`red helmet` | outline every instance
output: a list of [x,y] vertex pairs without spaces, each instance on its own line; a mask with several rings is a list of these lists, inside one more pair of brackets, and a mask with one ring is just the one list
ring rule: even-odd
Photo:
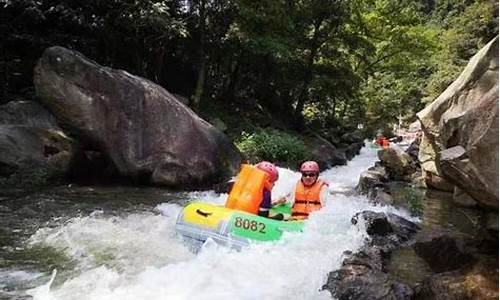
[[319,165],[314,161],[307,161],[303,163],[300,168],[300,172],[310,172],[319,173]]
[[277,181],[279,177],[279,174],[277,169],[275,165],[274,164],[267,161],[263,161],[261,162],[260,162],[255,166],[259,169],[266,172],[269,176],[270,181],[273,182]]

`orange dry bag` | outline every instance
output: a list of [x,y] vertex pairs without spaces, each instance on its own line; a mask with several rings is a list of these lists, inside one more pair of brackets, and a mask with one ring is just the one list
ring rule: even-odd
[[226,202],[226,207],[232,209],[245,211],[254,214],[258,214],[258,211],[263,198],[263,192],[268,177],[267,173],[251,165],[243,164],[241,170],[231,191]]

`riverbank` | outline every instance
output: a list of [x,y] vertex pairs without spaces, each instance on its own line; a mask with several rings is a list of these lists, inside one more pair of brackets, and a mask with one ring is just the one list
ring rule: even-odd
[[[474,205],[466,205],[456,200],[456,194],[428,189],[423,189],[418,174],[412,174],[420,169],[408,162],[404,153],[397,154],[394,149],[384,149],[379,152],[380,161],[361,175],[358,191],[363,192],[374,202],[380,205],[392,205],[404,207],[421,220],[418,234],[399,248],[384,251],[382,258],[373,254],[368,255],[367,263],[381,263],[380,272],[367,276],[362,273],[354,276],[371,287],[359,290],[357,299],[370,299],[369,293],[384,293],[385,285],[377,287],[377,280],[387,282],[387,276],[404,284],[405,288],[390,290],[402,299],[498,299],[498,223],[488,223],[492,211],[486,208]],[[355,282],[343,282],[344,293],[351,284],[353,289],[360,289]],[[387,233],[375,234],[375,238],[380,239],[393,231],[389,229]],[[369,248],[365,251],[378,253],[374,249]],[[379,224],[379,229],[384,227]]]

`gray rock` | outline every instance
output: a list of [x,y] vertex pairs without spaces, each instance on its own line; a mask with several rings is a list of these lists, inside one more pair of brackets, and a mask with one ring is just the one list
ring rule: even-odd
[[355,144],[362,143],[363,141],[363,137],[361,133],[357,132],[349,132],[342,135],[341,138],[342,141],[348,144]]
[[[498,170],[499,160],[498,135],[498,113],[499,109],[498,98],[498,36],[476,54],[471,60],[460,76],[431,104],[417,114],[425,136],[420,147],[419,157],[425,176],[432,174],[431,179],[435,175],[445,179],[454,185],[465,191],[477,201],[485,205],[498,209],[498,195],[499,177]],[[427,182],[428,186],[433,186],[432,182]]]
[[378,247],[384,251],[389,252],[406,243],[415,235],[420,228],[418,225],[394,214],[390,213],[378,213],[370,211],[365,211],[358,213],[352,218],[351,222],[354,224],[358,224],[363,219],[366,229],[366,231],[372,238],[369,245]]
[[0,175],[9,176],[18,172],[22,172],[27,174],[19,174],[20,178],[27,176],[42,177],[46,179],[53,177],[64,176],[69,170],[70,164],[76,153],[74,141],[59,130],[15,125],[2,125],[0,128],[0,161]]
[[384,187],[388,179],[384,167],[375,167],[367,170],[361,173],[356,189],[357,192],[363,194],[370,194],[371,191],[378,187]]
[[459,233],[442,230],[435,230],[433,231],[422,231],[417,235],[415,244],[413,246],[416,254],[423,258],[434,272],[443,272],[456,270],[475,261],[473,254],[476,242],[473,237],[468,235]]
[[403,152],[398,152],[392,148],[381,150],[381,163],[385,166],[390,178],[396,180],[406,180],[409,175],[413,174],[416,170],[412,162],[412,158],[407,154]]
[[226,132],[228,128],[227,127],[227,126],[221,119],[217,118],[213,119],[211,119],[210,122],[213,126],[222,132]]
[[496,212],[491,212],[487,214],[486,219],[486,228],[490,233],[490,234],[498,239],[499,229],[499,216],[498,211]]
[[12,101],[0,106],[0,124],[7,125],[21,125],[41,128],[50,129],[59,129],[55,118],[50,113],[50,112],[37,103],[32,101]]
[[377,189],[375,193],[375,195],[372,201],[377,204],[379,204],[383,206],[389,205],[393,205],[394,204],[394,200],[392,196],[384,191],[379,189]]
[[427,278],[414,289],[415,293],[413,299],[418,300],[473,300],[480,299],[491,300],[498,299],[499,295],[498,290],[498,259],[485,259],[480,261],[473,266],[454,271],[446,272],[433,275]]
[[395,215],[390,215],[383,213],[377,213],[370,211],[365,211],[355,215],[352,219],[353,224],[357,224],[362,220],[364,220],[368,234],[372,237],[372,241],[361,249],[357,253],[345,252],[346,257],[343,262],[341,269],[329,273],[326,284],[322,287],[338,299],[412,299],[414,294],[412,289],[408,286],[391,278],[385,271],[385,267],[384,258],[387,258],[390,252],[410,239],[418,229],[416,225]]
[[457,187],[454,188],[453,197],[453,201],[456,205],[464,207],[475,207],[478,203],[469,195]]
[[335,146],[325,139],[317,134],[312,133],[310,136],[306,136],[304,139],[306,146],[310,149],[313,156],[313,160],[317,161],[322,169],[332,167],[336,165],[343,165],[347,164],[347,160],[345,154],[337,149]]
[[232,176],[238,171],[241,158],[239,152],[224,134],[199,117],[191,110],[164,89],[150,81],[130,74],[124,71],[103,67],[76,52],[60,47],[51,47],[46,50],[35,68],[34,81],[37,94],[43,103],[57,118],[64,125],[83,142],[106,154],[122,175],[150,183],[186,187],[213,182]]

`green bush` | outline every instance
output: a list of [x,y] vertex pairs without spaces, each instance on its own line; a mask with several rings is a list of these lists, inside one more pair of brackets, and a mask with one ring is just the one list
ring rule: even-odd
[[236,145],[246,158],[252,162],[263,160],[286,162],[297,162],[305,159],[308,155],[308,151],[302,140],[290,134],[273,130],[263,130],[251,134],[243,132],[236,142]]
[[423,199],[423,195],[419,195],[416,191],[412,189],[408,189],[406,194],[404,195],[404,199],[406,202],[408,206],[412,216],[422,216],[424,208]]

